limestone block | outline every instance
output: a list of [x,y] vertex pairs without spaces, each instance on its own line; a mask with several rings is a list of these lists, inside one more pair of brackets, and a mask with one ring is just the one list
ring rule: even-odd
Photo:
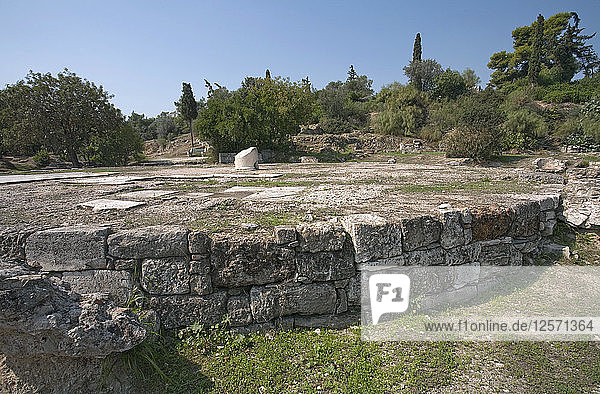
[[68,283],[72,290],[80,294],[99,293],[108,293],[111,298],[118,306],[126,306],[132,294],[132,280],[131,273],[124,271],[102,270],[86,270],[88,271],[70,272],[65,272],[62,276],[62,280]]
[[549,158],[538,158],[534,159],[532,163],[535,169],[539,171],[555,173],[563,172],[566,168],[566,163],[561,160]]
[[211,256],[211,264],[213,268],[213,284],[217,286],[234,287],[253,285],[259,285],[281,281],[291,277],[295,269],[294,251],[271,242],[254,239],[241,238],[222,238],[213,240],[213,244]]
[[515,237],[527,237],[538,233],[540,229],[539,219],[540,213],[540,204],[536,201],[519,204],[514,207],[515,218],[508,232],[508,236]]
[[512,239],[508,238],[488,241],[478,243],[478,251],[476,261],[480,263],[480,265],[522,265],[522,254],[512,243]]
[[332,251],[341,250],[345,242],[346,234],[341,226],[330,222],[317,222],[313,223],[304,223],[297,226],[298,238],[300,245],[300,251],[313,253],[327,251]]
[[444,212],[443,217],[443,221],[442,230],[440,238],[440,243],[443,248],[448,249],[461,245],[465,245],[465,237],[463,228],[460,221],[461,219],[461,213],[458,211],[450,211],[448,212]]
[[283,226],[276,226],[274,229],[274,236],[277,244],[287,244],[296,241],[297,236],[296,235],[296,228],[293,226],[281,225]]
[[555,227],[557,223],[557,221],[556,219],[552,219],[547,221],[546,220],[544,229],[541,233],[541,235],[547,237],[552,235]]
[[358,271],[350,280],[347,291],[348,295],[347,298],[349,305],[361,305],[361,279],[362,273]]
[[191,231],[188,236],[189,252],[192,254],[205,255],[210,253],[211,240],[207,233],[200,231]]
[[318,328],[341,329],[360,324],[360,315],[353,313],[347,313],[340,315],[331,315],[309,316],[300,316],[295,318],[295,327],[310,328]]
[[352,256],[352,252],[348,247],[343,250],[335,252],[299,253],[296,256],[296,264],[298,276],[306,278],[309,281],[324,281],[346,279],[352,277],[355,273],[354,263]]
[[[203,257],[203,258],[195,260],[190,261],[190,274],[196,275],[199,274],[209,274],[211,271],[210,260],[211,259],[207,257]],[[197,256],[194,257],[198,258]]]
[[398,256],[402,254],[402,232],[399,224],[389,223],[383,218],[374,215],[366,214],[357,214],[344,217],[342,223],[346,231],[351,237],[355,253],[355,260],[357,263],[384,258]]
[[180,295],[164,297],[151,297],[149,303],[150,307],[156,311],[160,318],[163,327],[167,329],[180,328],[188,326],[197,323],[208,326],[220,323],[227,312],[227,295],[225,291],[221,291],[205,296],[192,296]]
[[38,267],[43,271],[72,271],[90,269],[105,269],[107,264],[106,255],[106,242],[109,228],[94,226],[73,226],[56,228],[35,232],[26,239],[25,249],[26,261],[31,266]]
[[437,247],[427,250],[420,250],[409,252],[405,255],[407,265],[420,265],[424,266],[439,265],[445,265],[445,255],[444,251],[441,247]]
[[120,231],[108,237],[108,252],[110,256],[121,258],[133,258],[137,259],[150,258],[157,258],[183,256],[188,256],[188,230],[182,227],[176,226],[153,226],[149,227]]
[[178,257],[169,257],[171,258],[153,259],[143,259],[141,267],[141,283],[144,290],[153,295],[167,295],[188,294],[190,290],[189,262],[184,258]]
[[261,287],[252,287],[250,294],[250,300],[252,312],[254,319],[258,322],[263,322],[271,320],[277,317],[296,314],[304,315],[321,314],[331,314],[335,313],[337,297],[337,293],[335,287],[328,283],[297,284],[291,283]]
[[250,306],[250,302],[248,296],[234,296],[230,297],[227,303],[227,312],[229,316],[230,326],[240,326],[247,325],[252,323],[252,314]]
[[431,216],[422,216],[411,219],[403,219],[402,222],[403,244],[404,251],[412,251],[419,248],[424,247],[436,242],[439,242],[442,228],[441,223]]
[[551,194],[553,195],[548,195],[542,196],[542,197],[539,202],[540,203],[540,207],[542,211],[557,209],[559,205],[561,197],[560,194]]
[[258,169],[259,153],[257,147],[251,147],[242,151],[235,155],[234,164],[236,170],[253,170]]
[[201,295],[206,295],[212,293],[213,288],[212,287],[212,283],[210,275],[206,274],[201,274],[199,275],[192,275],[190,278],[190,289],[192,294]]
[[337,295],[337,302],[335,312],[337,314],[343,313],[347,311],[348,309],[347,294],[345,290],[346,289],[336,289]]

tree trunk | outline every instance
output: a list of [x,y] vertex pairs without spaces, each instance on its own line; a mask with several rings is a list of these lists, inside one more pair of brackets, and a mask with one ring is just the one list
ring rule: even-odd
[[194,144],[193,127],[193,123],[190,119],[189,123],[190,131],[191,141],[191,145],[192,149],[194,148]]
[[69,159],[72,163],[72,166],[75,167],[81,167],[81,164],[78,159],[76,151],[72,148],[69,148],[68,151]]

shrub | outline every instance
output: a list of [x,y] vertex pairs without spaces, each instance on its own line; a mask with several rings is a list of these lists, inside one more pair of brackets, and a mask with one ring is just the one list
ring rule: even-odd
[[320,128],[327,133],[334,134],[338,134],[351,132],[356,124],[351,123],[350,121],[338,118],[327,117],[323,117],[319,123]]
[[505,132],[504,137],[505,147],[509,149],[532,149],[537,146],[540,138],[546,136],[548,132],[548,127],[542,116],[527,110],[521,110],[512,112],[507,115],[507,119],[503,124]]
[[126,124],[116,130],[112,130],[93,137],[91,142],[84,151],[84,155],[90,164],[106,166],[114,166],[125,165],[133,158],[143,150],[143,141],[139,134],[133,130],[131,126]]
[[441,140],[445,134],[458,125],[458,119],[456,111],[456,102],[452,101],[444,101],[446,102],[439,103],[433,108],[430,107],[428,113],[428,117],[426,125],[421,130],[420,137],[430,142],[437,142]]
[[44,149],[43,149],[39,151],[33,156],[33,160],[36,166],[42,168],[40,167],[45,167],[49,165],[51,161],[51,159],[49,153]]
[[447,134],[444,139],[444,144],[447,157],[462,157],[480,160],[488,159],[501,151],[500,137],[498,131],[487,129],[478,129],[471,127],[466,127],[462,126],[453,130]]
[[379,113],[373,118],[373,125],[376,131],[381,133],[402,136],[418,131],[426,122],[428,101],[427,95],[413,87],[396,83],[383,87],[376,99],[376,101],[381,109]]

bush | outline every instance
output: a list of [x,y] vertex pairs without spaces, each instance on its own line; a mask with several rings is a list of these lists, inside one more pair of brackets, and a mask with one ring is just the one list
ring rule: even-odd
[[428,101],[427,95],[413,87],[396,83],[383,87],[376,99],[377,104],[381,110],[373,119],[373,126],[379,133],[401,136],[416,132],[426,123]]
[[50,164],[51,160],[49,153],[44,149],[43,149],[39,151],[33,156],[33,160],[36,166],[41,168],[44,167],[48,166]]
[[497,131],[486,129],[478,129],[463,126],[455,129],[448,133],[444,139],[444,144],[447,157],[461,157],[482,160],[488,159],[494,155],[501,152],[501,138]]
[[357,126],[349,121],[338,118],[324,117],[319,123],[319,127],[325,132],[331,134],[336,134],[347,133],[353,131],[354,127],[352,126]]
[[540,138],[546,136],[548,132],[548,127],[542,116],[527,110],[521,110],[512,112],[507,115],[507,119],[503,124],[505,132],[504,138],[505,146],[508,149],[532,149],[537,147]]
[[458,120],[455,101],[446,101],[437,104],[434,108],[429,107],[427,123],[420,132],[420,137],[430,142],[439,142],[444,136],[444,135],[458,125]]
[[90,164],[102,166],[118,166],[127,164],[132,159],[143,150],[143,141],[139,134],[133,130],[131,126],[126,124],[116,130],[112,130],[93,137],[91,142],[84,151],[84,155]]

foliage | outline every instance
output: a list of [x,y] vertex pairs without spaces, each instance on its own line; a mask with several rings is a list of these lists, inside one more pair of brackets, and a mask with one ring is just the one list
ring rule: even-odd
[[581,34],[584,29],[579,27],[580,19],[575,12],[570,13],[558,13],[545,20],[543,26],[542,45],[540,49],[539,34],[535,31],[541,24],[537,21],[528,26],[518,27],[512,32],[514,52],[501,51],[493,54],[487,66],[494,71],[491,76],[490,86],[500,87],[527,76],[532,56],[535,61],[532,79],[538,69],[538,59],[540,79],[545,79],[546,83],[555,82],[569,82],[578,71],[583,70],[588,75],[592,75],[597,62],[597,57],[591,45],[586,42],[594,36]]
[[191,84],[183,82],[182,85],[182,95],[179,101],[175,103],[180,117],[188,124],[191,140],[191,146],[194,147],[193,121],[197,118],[198,114],[198,104],[195,99],[192,89]]
[[504,123],[505,135],[505,147],[509,149],[531,149],[536,148],[540,137],[544,137],[548,132],[548,126],[542,117],[534,112],[526,110],[518,110],[507,114],[507,119]]
[[32,158],[36,166],[40,168],[45,167],[49,165],[51,161],[50,156],[47,151],[47,150],[43,149],[39,151]]
[[362,128],[366,125],[368,117],[368,100],[373,96],[372,81],[365,75],[358,75],[354,69],[352,64],[348,73],[348,77],[345,82],[339,81],[331,82],[323,89],[317,92],[318,101],[320,109],[320,116],[319,121],[322,129],[330,133],[335,133],[346,132]]
[[420,134],[420,137],[430,142],[437,142],[441,140],[445,134],[453,129],[458,123],[456,107],[457,107],[456,101],[441,101],[435,103],[429,107],[427,123],[423,127]]
[[425,122],[427,115],[428,98],[426,94],[411,86],[407,86],[397,83],[393,83],[382,88],[375,100],[381,110],[374,118],[373,123],[375,130],[381,133],[402,136],[417,131]]
[[422,59],[422,50],[421,37],[420,33],[417,33],[415,39],[413,47],[413,55],[412,60],[415,61],[421,61]]
[[103,88],[65,69],[55,77],[49,73],[45,74],[30,72],[25,79],[7,87],[1,93],[0,117],[3,128],[3,139],[23,153],[32,153],[42,148],[56,154],[65,156],[76,166],[80,165],[78,156],[93,138],[101,138],[104,134],[117,129],[123,124],[123,116],[109,101],[112,97]]
[[474,70],[470,69],[471,68],[467,68],[461,73],[461,77],[462,76],[466,86],[469,91],[473,91],[477,89],[481,81],[480,77],[477,76]]
[[540,14],[538,14],[537,20],[534,24],[534,28],[532,40],[532,47],[531,54],[529,62],[528,71],[528,78],[529,82],[533,85],[537,85],[539,81],[539,76],[541,69],[542,54],[544,38],[544,17]]
[[118,166],[125,165],[139,153],[143,148],[143,141],[137,132],[136,133],[130,125],[125,124],[117,129],[108,131],[100,135],[93,136],[88,146],[84,149],[83,153],[89,163],[94,165],[105,166]]
[[467,85],[465,80],[459,72],[449,68],[437,76],[434,81],[435,87],[432,93],[434,97],[439,98],[455,99],[459,96],[467,92]]
[[540,99],[547,102],[556,103],[563,103],[567,102],[578,103],[585,103],[600,93],[600,74],[593,77],[586,77],[573,82],[557,83],[540,88]]
[[217,152],[236,151],[252,146],[256,146],[260,149],[279,147],[285,147],[289,142],[289,136],[297,133],[300,124],[305,124],[314,120],[316,111],[316,101],[309,84],[294,82],[278,77],[269,79],[248,77],[244,80],[240,89],[230,92],[224,87],[217,88],[201,109],[195,124],[200,136],[210,141]]
[[488,159],[501,151],[500,134],[497,129],[477,129],[473,127],[461,126],[447,133],[444,139],[444,144],[447,157],[463,157],[481,160]]
[[441,65],[436,61],[432,59],[428,59],[423,61],[411,61],[408,66],[403,68],[405,74],[408,78],[411,85],[418,89],[419,91],[430,92],[434,90],[436,77],[443,73]]

